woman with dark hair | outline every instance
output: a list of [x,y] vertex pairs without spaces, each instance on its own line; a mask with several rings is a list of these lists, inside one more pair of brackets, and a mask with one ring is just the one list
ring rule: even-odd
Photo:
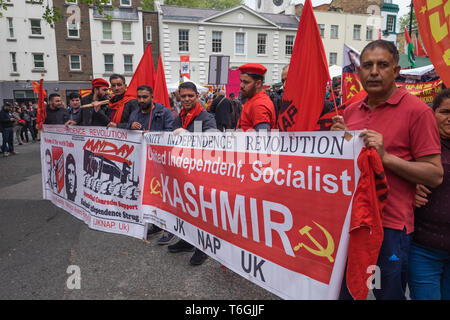
[[77,184],[76,167],[75,160],[72,154],[69,154],[66,159],[65,174],[65,185],[67,197],[68,200],[74,201],[76,196],[77,190]]
[[416,192],[415,230],[409,256],[409,286],[411,299],[438,300],[450,300],[450,211],[448,207],[450,200],[450,89],[444,89],[435,99],[432,107],[434,111],[441,140],[441,157],[444,175],[442,184],[435,188],[431,188],[421,185],[417,185]]

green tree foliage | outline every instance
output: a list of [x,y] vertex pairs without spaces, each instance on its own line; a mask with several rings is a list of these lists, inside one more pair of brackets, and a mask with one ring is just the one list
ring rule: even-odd
[[227,9],[243,3],[243,1],[241,0],[166,0],[164,3],[167,5],[181,6],[190,7],[202,8],[223,9]]
[[[410,17],[410,13],[408,12],[399,18],[400,33],[401,31],[402,33],[405,27],[406,27],[409,32]],[[416,16],[414,11],[413,10],[412,28],[413,29],[417,29],[417,21]]]

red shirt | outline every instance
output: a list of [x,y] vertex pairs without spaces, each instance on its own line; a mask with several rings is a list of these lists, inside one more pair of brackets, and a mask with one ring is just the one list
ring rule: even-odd
[[247,101],[243,106],[239,123],[241,129],[245,131],[254,128],[257,124],[265,122],[269,124],[271,129],[276,129],[276,115],[274,106],[272,101],[265,91],[260,91]]
[[[400,88],[385,102],[376,107],[372,112],[367,105],[367,98],[351,105],[344,111],[344,120],[349,129],[354,130],[370,129],[378,132],[383,135],[386,152],[407,161],[412,161],[423,156],[441,153],[439,134],[433,110],[416,97],[410,94],[405,90]],[[405,227],[408,234],[414,231],[414,208],[415,184],[408,182],[388,169],[385,169],[387,181],[390,188],[386,206],[383,211],[383,227],[401,230]]]

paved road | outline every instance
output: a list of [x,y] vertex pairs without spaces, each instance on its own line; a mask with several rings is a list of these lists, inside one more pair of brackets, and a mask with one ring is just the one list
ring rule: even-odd
[[[188,264],[191,253],[169,254],[165,246],[156,245],[157,236],[148,242],[125,236],[92,230],[84,223],[42,198],[40,159],[39,143],[30,143],[16,148],[20,155],[4,158],[0,156],[0,299],[176,299],[210,299],[278,300],[278,297],[268,292],[229,270],[224,268],[216,261],[209,259],[202,266],[193,267]],[[67,282],[69,275],[66,270],[72,265],[79,266],[81,274],[81,289],[68,289]]]

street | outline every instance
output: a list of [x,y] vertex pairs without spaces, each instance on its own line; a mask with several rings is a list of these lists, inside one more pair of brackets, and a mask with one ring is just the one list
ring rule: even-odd
[[[16,156],[0,157],[0,287],[0,299],[101,300],[125,299],[204,300],[278,300],[279,298],[220,265],[210,258],[201,266],[193,267],[188,263],[192,253],[169,254],[166,246],[157,245],[158,235],[146,241],[120,235],[92,230],[84,223],[46,200],[42,200],[41,172],[39,143],[28,143],[15,149],[20,153]],[[80,270],[79,290],[72,280],[73,270]]]

